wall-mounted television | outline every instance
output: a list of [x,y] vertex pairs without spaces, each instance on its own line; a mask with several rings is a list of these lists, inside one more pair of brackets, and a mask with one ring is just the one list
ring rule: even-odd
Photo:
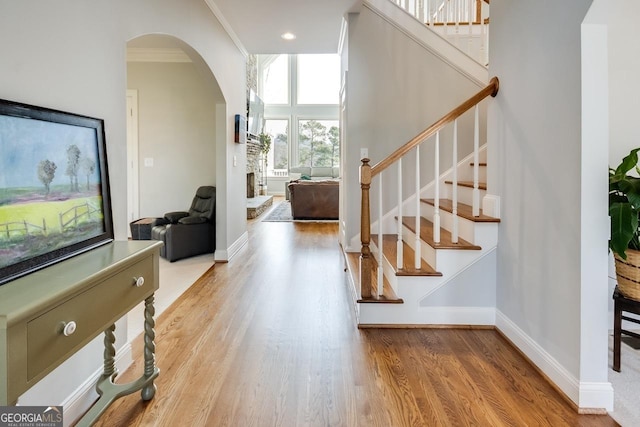
[[251,89],[247,105],[247,130],[248,138],[253,139],[258,139],[258,135],[263,132],[264,120],[264,101]]
[[113,241],[113,227],[104,128],[104,120],[0,99],[0,285],[75,255]]

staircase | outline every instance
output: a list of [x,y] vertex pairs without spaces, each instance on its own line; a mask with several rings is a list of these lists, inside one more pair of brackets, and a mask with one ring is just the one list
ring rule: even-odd
[[[359,327],[431,325],[493,325],[495,321],[495,255],[498,235],[499,213],[483,212],[480,201],[487,198],[486,171],[486,146],[479,147],[478,103],[488,96],[495,96],[498,90],[498,82],[495,77],[488,86],[374,166],[369,166],[369,159],[364,159],[361,168],[362,204],[361,253],[346,253],[348,268],[353,285]],[[440,165],[437,161],[435,178],[422,188],[420,184],[420,144],[435,144],[435,159],[440,157],[440,132],[448,126],[453,126],[453,143],[444,145],[453,149],[454,164],[445,173],[439,174]],[[457,119],[470,109],[475,109],[474,152],[462,160],[457,161]],[[408,197],[402,197],[405,177],[402,161],[410,152],[415,154],[415,159],[416,191]],[[372,177],[381,175],[373,187],[378,211],[372,223],[369,208]],[[389,191],[400,195],[396,206],[385,209],[382,202]],[[393,176],[382,175],[384,170],[397,163],[397,179],[386,189]]]

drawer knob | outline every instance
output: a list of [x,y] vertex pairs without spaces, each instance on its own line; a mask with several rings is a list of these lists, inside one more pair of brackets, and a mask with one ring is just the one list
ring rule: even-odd
[[140,287],[144,285],[145,279],[144,281],[144,277],[140,276],[141,277],[134,277],[134,284],[136,287]]
[[69,336],[73,334],[76,331],[77,325],[75,321],[69,321],[71,322],[67,322],[63,323],[63,327],[62,332],[64,336]]

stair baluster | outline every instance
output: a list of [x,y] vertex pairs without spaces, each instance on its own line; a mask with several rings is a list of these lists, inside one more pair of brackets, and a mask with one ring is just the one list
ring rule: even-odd
[[421,223],[420,219],[421,215],[421,203],[420,196],[421,192],[420,183],[420,147],[418,144],[416,147],[416,186],[415,199],[416,205],[415,228],[415,246],[414,251],[415,255],[414,260],[414,265],[416,270],[420,270],[421,266],[421,250],[420,231]]
[[402,157],[398,161],[398,192],[398,207],[397,230],[397,255],[396,266],[398,270],[402,269],[404,265],[404,261],[403,250],[404,249],[402,237],[402,232],[403,224],[402,226],[403,210],[402,185]]
[[453,218],[452,231],[452,243],[458,243],[459,234],[458,225],[458,216],[457,212],[458,196],[458,190],[457,186],[458,182],[457,172],[458,156],[458,142],[457,137],[458,123],[456,118],[453,125],[453,139],[452,143],[453,149],[452,158],[453,156],[452,181],[452,214]]
[[473,36],[472,38],[473,30],[473,23],[475,23],[475,14],[474,12],[475,8],[476,0],[469,0],[467,13],[468,31],[467,53],[472,56],[473,44]]
[[377,297],[383,294],[383,233],[383,205],[382,201],[383,189],[383,173],[380,173],[379,177],[378,188],[378,253],[377,284]]
[[480,204],[479,176],[479,159],[478,155],[479,151],[479,108],[476,103],[475,109],[474,130],[474,157],[473,180],[473,195],[472,212],[473,216],[477,217],[479,216]]
[[435,177],[434,180],[435,184],[434,189],[434,202],[433,225],[433,235],[434,243],[440,243],[440,188],[439,184],[440,176],[440,157],[439,153],[440,149],[440,133],[439,130],[436,134],[435,142],[434,163],[434,173]]

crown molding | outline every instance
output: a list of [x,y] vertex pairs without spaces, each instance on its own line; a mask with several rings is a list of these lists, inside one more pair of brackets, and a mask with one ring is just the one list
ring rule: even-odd
[[222,13],[218,7],[213,0],[204,0],[207,5],[218,20],[222,26],[236,46],[246,58],[249,54],[237,35],[229,23],[224,17]]
[[182,50],[178,48],[127,48],[127,62],[157,62],[180,63],[188,63],[192,62],[191,58]]

